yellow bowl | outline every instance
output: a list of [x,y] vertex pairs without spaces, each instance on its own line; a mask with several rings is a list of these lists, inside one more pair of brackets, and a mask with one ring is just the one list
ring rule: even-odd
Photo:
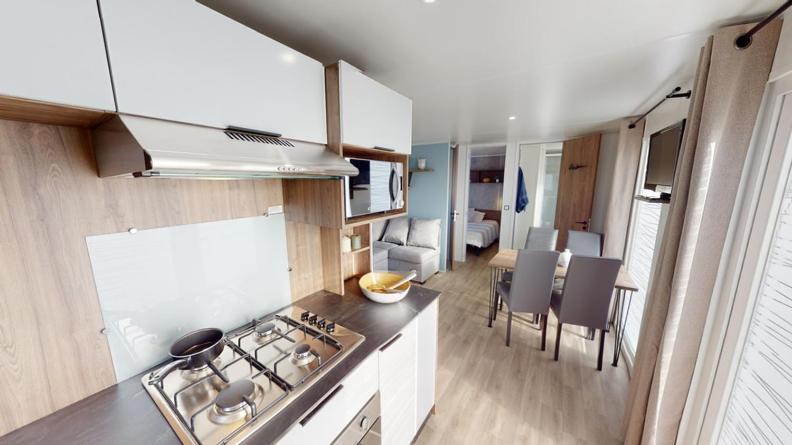
[[405,297],[409,291],[410,285],[409,281],[392,290],[392,293],[384,293],[372,291],[367,288],[373,285],[388,286],[401,280],[404,276],[399,274],[388,272],[371,272],[362,276],[359,280],[359,285],[364,295],[371,300],[380,303],[394,303],[399,301]]

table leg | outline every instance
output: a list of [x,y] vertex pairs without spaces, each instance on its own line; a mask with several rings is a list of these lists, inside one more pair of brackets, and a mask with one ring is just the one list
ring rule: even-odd
[[492,313],[494,293],[495,289],[495,268],[490,267],[490,286],[489,290],[488,311],[489,309],[488,316],[488,327],[492,327],[492,323],[493,313]]
[[621,296],[620,310],[615,331],[614,360],[613,358],[612,366],[618,366],[618,362],[620,357],[621,349],[623,343],[626,320],[629,313],[633,295],[633,291],[631,291],[625,307],[625,303],[623,300],[627,298],[627,290],[623,290],[619,292]]

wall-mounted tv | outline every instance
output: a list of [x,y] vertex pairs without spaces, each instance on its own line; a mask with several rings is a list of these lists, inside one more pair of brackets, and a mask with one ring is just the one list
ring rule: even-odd
[[684,131],[686,121],[682,120],[651,135],[649,145],[644,188],[653,191],[663,193],[670,193],[673,182],[675,169]]

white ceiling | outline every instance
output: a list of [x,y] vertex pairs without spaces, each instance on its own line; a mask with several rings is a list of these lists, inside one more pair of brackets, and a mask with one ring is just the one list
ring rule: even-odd
[[429,5],[419,0],[200,0],[207,5],[326,64],[343,59],[367,72],[370,76],[413,99],[413,143],[442,142],[548,141],[614,127],[614,119],[640,113],[678,84],[686,83],[693,77],[699,50],[709,32],[721,25],[739,22],[768,13],[781,3],[777,0],[441,0]]

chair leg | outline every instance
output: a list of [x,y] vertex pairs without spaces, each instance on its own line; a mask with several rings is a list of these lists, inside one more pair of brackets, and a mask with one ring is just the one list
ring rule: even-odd
[[500,295],[498,294],[497,293],[494,301],[493,304],[493,321],[497,319],[498,306],[500,299]]
[[502,298],[499,298],[499,308],[497,309],[502,310],[503,308],[503,302]]
[[512,312],[510,309],[508,312],[507,324],[506,343],[506,347],[510,346],[510,340],[512,321]]
[[541,326],[542,333],[541,340],[541,350],[544,351],[546,350],[546,337],[547,323],[547,319],[548,315],[544,314],[546,315],[539,315]]
[[605,340],[605,330],[600,330],[600,338],[599,351],[597,363],[597,370],[600,371],[602,370],[602,365],[604,352]]
[[561,337],[562,328],[562,324],[560,321],[557,325],[556,341],[555,346],[554,360],[558,362],[559,356],[560,343]]

